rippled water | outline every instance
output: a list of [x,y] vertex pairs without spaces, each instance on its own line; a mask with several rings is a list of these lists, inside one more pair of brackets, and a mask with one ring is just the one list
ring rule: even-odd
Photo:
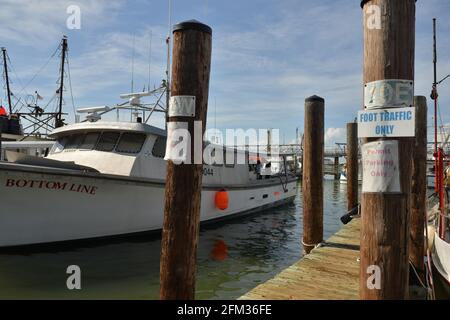
[[[0,253],[0,299],[10,298],[113,299],[157,299],[159,288],[159,268],[160,240],[154,237],[148,237],[87,244],[49,249],[43,248],[32,252]],[[266,211],[262,213],[201,229],[198,254],[197,299],[235,299],[262,282],[267,280],[299,259],[302,251],[301,243],[302,221],[301,194],[292,204]],[[332,180],[324,180],[324,238],[327,238],[341,227],[339,219],[346,211],[346,186]],[[70,265],[79,265],[82,273],[82,290],[68,290],[66,286],[66,268]]]

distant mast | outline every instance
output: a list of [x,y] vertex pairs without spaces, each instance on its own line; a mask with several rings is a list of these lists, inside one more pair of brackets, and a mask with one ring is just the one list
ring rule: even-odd
[[5,81],[6,83],[7,95],[9,107],[9,111],[11,115],[12,114],[12,110],[11,95],[9,80],[7,64],[6,52],[6,48],[2,47],[3,58],[4,62]]
[[64,69],[66,56],[67,46],[67,37],[63,35],[62,44],[61,65],[60,71],[61,71],[60,79],[59,96],[59,105],[58,112],[55,123],[55,127],[57,128],[63,126],[62,115],[63,94],[64,82]]

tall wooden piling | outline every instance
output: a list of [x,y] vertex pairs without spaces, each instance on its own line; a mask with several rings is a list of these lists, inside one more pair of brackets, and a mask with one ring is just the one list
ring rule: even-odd
[[[200,217],[200,210],[202,175],[202,164],[176,164],[169,158],[167,166],[167,176],[165,190],[165,204],[160,269],[160,299],[194,299],[195,292],[196,259]],[[185,106],[184,108],[176,108],[171,104],[169,108],[168,121],[168,134],[170,138],[171,122],[183,122],[187,124],[192,141],[200,139],[200,150],[194,150],[195,143],[190,142],[191,162],[203,152],[202,143],[206,122],[211,54],[212,31],[210,27],[194,20],[175,25],[173,31],[173,62],[172,66],[171,99],[179,97],[179,102]],[[191,104],[183,99],[195,97],[195,105],[194,116],[190,115],[187,106]],[[194,132],[194,120],[202,123],[202,132]]]
[[347,181],[347,208],[349,211],[357,206],[358,202],[358,144],[357,127],[357,123],[353,122],[347,124],[347,138],[346,159]]
[[[408,263],[409,221],[412,162],[411,156],[412,138],[399,138],[379,139],[369,138],[366,142],[381,140],[398,141],[398,150],[393,157],[398,163],[399,181],[399,191],[393,192],[363,192],[362,197],[360,283],[360,298],[365,299],[405,299],[408,295],[408,280],[409,272]],[[380,80],[395,79],[407,80],[413,83],[414,77],[415,12],[415,0],[364,0],[360,3],[364,12],[364,84]],[[380,24],[376,23],[379,18]]]
[[323,170],[324,148],[324,99],[317,96],[311,96],[305,100],[304,132],[303,169],[303,181],[302,185],[303,205],[303,246],[305,253],[309,253],[313,248],[323,240]]
[[411,216],[410,239],[410,247],[409,258],[412,263],[421,276],[423,275],[424,267],[424,259],[425,247],[424,240],[424,231],[426,220],[426,172],[427,150],[427,104],[426,97],[422,96],[415,96],[414,103],[416,112],[415,119],[415,135],[413,158],[413,168],[411,194]]

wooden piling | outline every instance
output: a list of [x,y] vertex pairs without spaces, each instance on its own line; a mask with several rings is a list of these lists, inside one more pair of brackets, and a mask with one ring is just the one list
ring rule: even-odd
[[304,132],[303,171],[303,182],[302,186],[303,204],[303,246],[305,253],[309,253],[313,248],[323,240],[323,171],[324,149],[324,99],[317,96],[311,96],[305,100]]
[[[360,284],[360,299],[405,299],[408,295],[408,280],[409,272],[408,257],[410,196],[411,188],[412,164],[411,154],[412,138],[389,138],[390,141],[398,140],[398,155],[400,186],[400,192],[396,193],[375,192],[362,194]],[[364,12],[364,83],[388,79],[401,79],[413,81],[414,77],[415,12],[415,0],[362,0],[361,5]],[[380,28],[368,20],[378,13],[381,20]],[[365,141],[387,140],[370,138]]]
[[[200,210],[202,175],[203,164],[176,164],[170,159],[167,165],[167,176],[165,190],[165,204],[160,269],[160,299],[194,299],[195,293],[196,260],[200,215]],[[184,122],[188,124],[188,130],[191,136],[191,163],[198,156],[197,152],[203,152],[203,148],[196,150],[196,156],[194,156],[194,141],[199,139],[203,144],[203,135],[206,125],[208,95],[211,55],[212,31],[210,27],[194,20],[175,25],[173,31],[173,62],[172,67],[171,98],[178,96],[195,96],[195,116],[190,116],[170,106],[168,122]],[[201,138],[198,132],[194,132],[194,121],[201,121],[202,127]]]
[[334,166],[335,174],[334,176],[335,180],[339,180],[340,176],[339,165],[339,157],[337,156],[335,157],[334,158]]
[[425,248],[424,231],[426,220],[426,173],[427,151],[427,104],[426,97],[422,96],[415,96],[414,103],[416,112],[415,119],[415,135],[413,158],[413,168],[411,194],[411,216],[410,239],[410,247],[409,258],[412,263],[421,276],[423,276],[424,268],[424,260]]
[[347,123],[347,140],[346,159],[347,181],[347,208],[349,211],[357,206],[358,202],[358,144],[357,127],[357,123],[353,122],[354,123]]

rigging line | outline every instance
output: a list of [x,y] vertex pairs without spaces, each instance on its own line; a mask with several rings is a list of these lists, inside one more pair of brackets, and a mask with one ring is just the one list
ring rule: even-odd
[[38,74],[44,70],[51,60],[56,54],[59,50],[61,46],[61,44],[59,44],[55,51],[53,53],[50,57],[45,63],[34,75],[27,83],[24,87],[22,87],[18,94],[20,95],[33,80],[34,82],[34,80]]
[[132,53],[131,70],[131,91],[133,94],[134,90],[134,68],[135,50],[135,34],[133,34],[132,49]]
[[151,65],[152,59],[151,61],[152,55],[152,41],[153,33],[151,29],[150,31],[149,49],[149,59],[148,76],[148,91],[152,90],[151,89],[150,87],[151,83]]
[[441,112],[440,105],[439,101],[438,100],[437,107],[439,115],[439,121],[441,125],[439,129],[440,129],[441,140],[441,147],[444,148],[445,140],[445,132],[443,128],[444,125],[443,124]]
[[[24,87],[22,82],[20,78],[17,74],[13,65],[9,56],[8,52],[6,52],[6,56],[9,62],[9,66],[16,78],[17,78],[18,82],[22,88]],[[26,95],[28,95],[27,91],[25,90],[24,90]]]
[[76,112],[74,102],[72,87],[71,78],[70,70],[69,59],[69,53],[68,51],[66,52],[67,58],[66,56],[67,68],[69,84],[70,93],[71,95],[72,107],[74,114],[74,118],[76,114]]

